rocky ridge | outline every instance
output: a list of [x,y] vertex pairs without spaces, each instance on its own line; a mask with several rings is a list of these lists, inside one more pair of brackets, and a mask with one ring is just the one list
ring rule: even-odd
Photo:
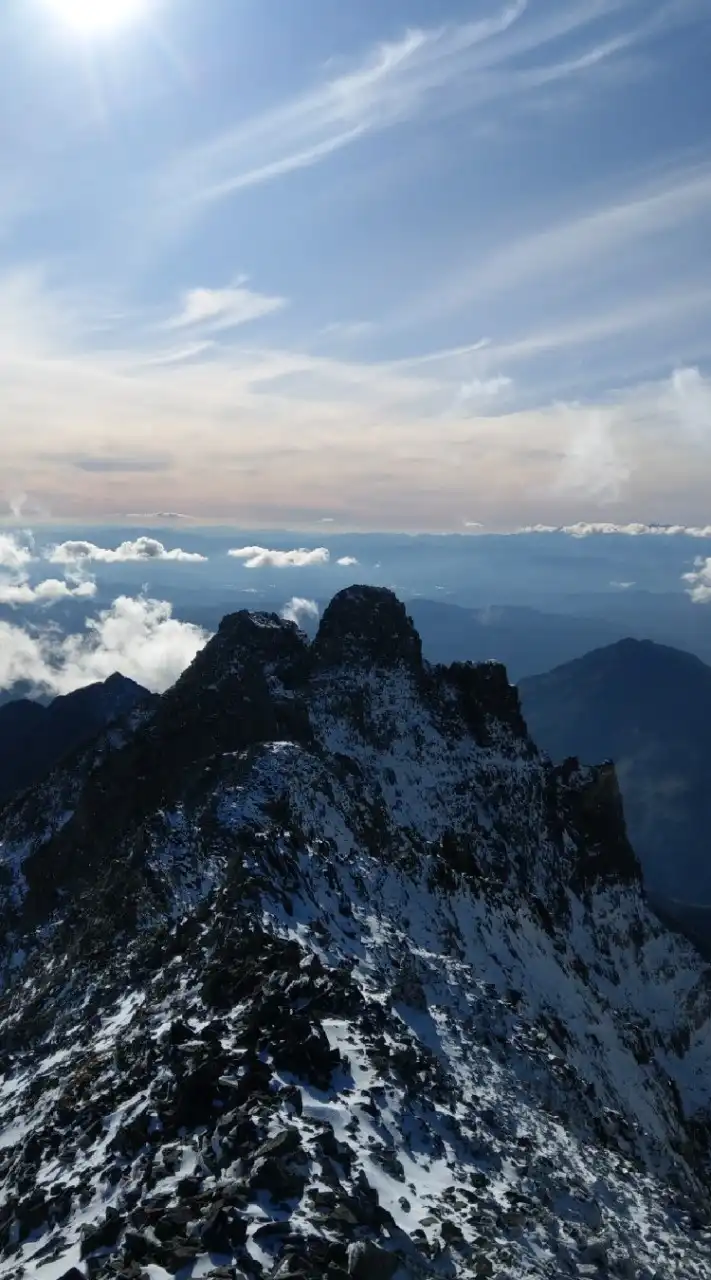
[[614,769],[551,764],[532,744],[504,670],[495,664],[431,667],[402,605],[389,592],[353,587],[331,602],[314,643],[274,615],[233,614],[172,690],[110,731],[0,813],[3,983],[0,1012],[0,1277],[49,1280],[296,1277],[302,1280],[422,1276],[685,1278],[701,1280],[711,1269],[709,1158],[711,1072],[711,972],[690,945],[666,931],[643,900],[639,866],[627,839]]
[[55,698],[47,704],[25,698],[0,704],[0,805],[8,801],[13,795],[38,781],[66,755],[92,740],[112,722],[125,716],[141,703],[150,701],[151,696],[142,686],[116,672],[104,681],[92,684]]

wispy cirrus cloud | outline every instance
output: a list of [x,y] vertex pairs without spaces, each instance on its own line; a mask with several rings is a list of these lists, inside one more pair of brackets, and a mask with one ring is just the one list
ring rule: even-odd
[[152,562],[160,561],[165,562],[200,563],[207,561],[207,557],[200,553],[186,551],[180,548],[168,550],[161,541],[147,536],[142,536],[132,541],[125,541],[115,548],[105,548],[84,540],[69,540],[46,549],[43,556],[49,563],[69,566],[92,562],[108,564]]
[[[359,62],[286,102],[225,131],[177,159],[159,178],[165,198],[194,204],[218,199],[316,164],[365,137],[427,115],[436,116],[536,92],[558,82],[589,73],[624,52],[649,32],[648,19],[601,40],[594,28],[602,17],[620,11],[618,0],[575,0],[564,10],[539,16],[527,0],[510,0],[477,19],[465,23],[446,22],[431,28],[411,28],[398,38],[373,46]],[[580,41],[574,53],[560,58],[555,47],[563,38]],[[525,59],[536,56],[539,62],[526,66]]]
[[[705,158],[695,164],[673,167],[652,178],[640,179],[600,201],[596,207],[549,220],[543,226],[490,251],[482,251],[456,264],[451,273],[438,281],[436,291],[429,292],[401,318],[410,325],[436,315],[459,310],[475,299],[489,299],[529,289],[542,279],[570,290],[582,276],[599,282],[601,272],[614,277],[616,263],[626,254],[645,255],[660,238],[699,221],[705,224],[711,220],[711,165]],[[598,331],[601,336],[644,322],[643,301],[627,301],[594,319],[576,317],[575,327],[585,342]],[[708,306],[709,287],[692,282],[676,295],[676,308]],[[540,338],[528,341],[528,348],[564,345],[574,337],[542,331]]]
[[288,304],[284,297],[264,295],[247,288],[244,279],[234,285],[223,288],[198,287],[187,291],[183,296],[180,310],[164,325],[168,329],[200,328],[206,331],[215,332],[231,329],[282,310]]

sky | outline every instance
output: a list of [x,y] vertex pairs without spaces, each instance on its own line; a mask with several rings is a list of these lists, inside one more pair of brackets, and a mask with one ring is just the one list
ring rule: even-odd
[[707,0],[363,0],[209,0],[105,0],[115,19],[94,30],[86,0],[4,0],[0,10],[0,407],[0,485],[8,519],[100,523],[172,513],[248,527],[431,531],[644,522],[706,526],[711,469],[711,14]]

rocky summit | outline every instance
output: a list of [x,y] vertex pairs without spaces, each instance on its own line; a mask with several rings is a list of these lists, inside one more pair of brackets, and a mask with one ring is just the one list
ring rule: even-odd
[[667,930],[646,904],[638,862],[628,841],[614,768],[551,763],[532,743],[504,669],[495,664],[430,666],[402,604],[389,592],[360,586],[335,597],[311,646],[295,626],[269,613],[232,615],[170,692],[137,708],[0,811],[2,986],[0,1027],[0,1277],[15,1280],[262,1280],[418,1280],[422,1277],[497,1277],[501,1280],[706,1280],[711,1273],[711,972],[688,942]]

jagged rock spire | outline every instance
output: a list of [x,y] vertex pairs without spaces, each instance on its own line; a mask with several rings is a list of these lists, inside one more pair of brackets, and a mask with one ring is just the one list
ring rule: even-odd
[[343,590],[332,599],[323,616],[313,647],[313,655],[316,665],[323,668],[346,664],[365,665],[381,668],[403,665],[418,673],[422,667],[422,647],[420,637],[402,602],[388,589],[358,584]]

